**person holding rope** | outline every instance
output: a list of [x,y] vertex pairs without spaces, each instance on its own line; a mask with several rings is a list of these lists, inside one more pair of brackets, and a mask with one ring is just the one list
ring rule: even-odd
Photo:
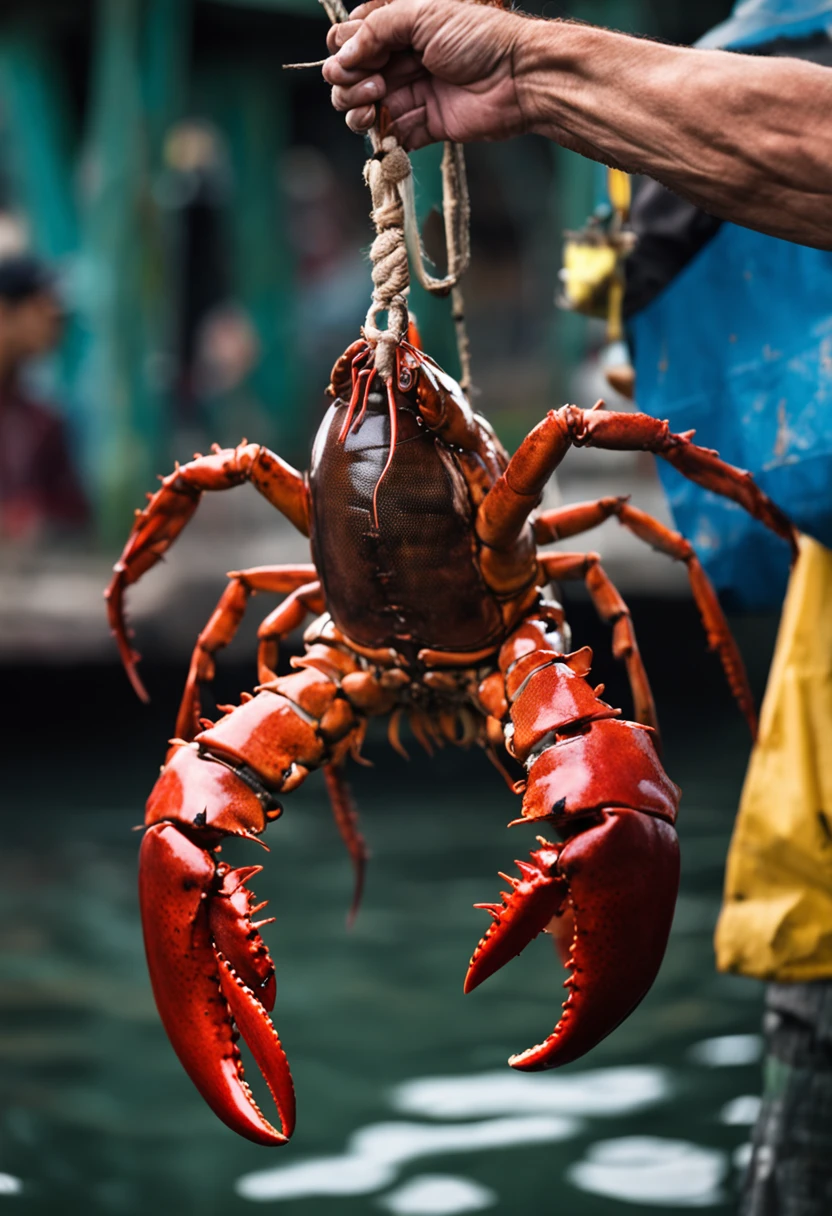
[[[652,208],[654,224],[641,250],[665,250],[648,274],[649,297],[636,320],[637,385],[650,412],[669,410],[667,380],[649,367],[645,351],[675,332],[680,338],[675,367],[687,395],[700,367],[724,360],[723,395],[710,406],[745,422],[723,328],[707,334],[707,319],[735,313],[765,355],[766,390],[813,416],[814,471],[794,457],[791,491],[810,505],[801,526],[829,545],[832,523],[832,428],[828,421],[828,335],[832,330],[832,257],[832,218],[832,81],[832,0],[742,0],[731,21],[707,37],[706,46],[753,50],[751,54],[671,46],[567,21],[545,20],[459,0],[369,0],[330,30],[323,75],[332,88],[332,101],[356,133],[371,131],[384,104],[386,138],[410,151],[440,140],[462,143],[536,133],[589,158],[655,180],[643,193],[642,220]],[[788,590],[770,679],[728,862],[725,901],[716,936],[719,969],[767,979],[765,1088],[742,1205],[743,1216],[828,1216],[832,1209],[832,620],[832,551],[806,536]],[[698,347],[687,327],[694,284],[701,293],[693,305],[704,320]],[[764,273],[761,288],[750,288],[749,260]],[[789,324],[804,335],[786,350]],[[628,276],[628,295],[635,296],[636,276]],[[779,353],[767,344],[773,326]],[[676,197],[664,200],[658,182]],[[791,392],[780,394],[779,374]]]
[[444,140],[459,142],[506,139],[530,131],[595,160],[655,179],[715,215],[778,237],[827,250],[832,246],[832,76],[824,67],[788,58],[758,58],[661,44],[581,24],[539,19],[458,0],[370,0],[328,32],[330,55],[323,68],[336,110],[345,111],[350,129],[363,133],[375,123],[377,104],[385,103],[398,141],[407,151]]

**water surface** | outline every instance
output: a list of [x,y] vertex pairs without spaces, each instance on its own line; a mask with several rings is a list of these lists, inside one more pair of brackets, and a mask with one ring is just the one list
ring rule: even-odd
[[230,859],[266,862],[254,886],[278,920],[267,932],[278,969],[277,1020],[300,1094],[298,1130],[289,1148],[266,1151],[237,1138],[213,1118],[179,1067],[156,1017],[144,967],[135,895],[136,824],[162,754],[174,693],[164,684],[156,714],[142,715],[110,672],[39,673],[27,683],[27,714],[43,707],[37,731],[21,716],[7,769],[2,859],[2,1116],[0,1206],[27,1214],[252,1216],[268,1209],[283,1216],[355,1216],[359,1213],[527,1212],[595,1216],[701,1208],[720,1216],[730,1212],[758,1087],[758,985],[714,974],[711,942],[727,841],[747,750],[742,724],[723,698],[707,712],[671,703],[665,715],[668,769],[685,790],[682,810],[683,888],[668,954],[656,986],[638,1011],[588,1058],[556,1074],[524,1077],[505,1068],[507,1055],[540,1040],[557,1020],[563,978],[545,938],[467,998],[461,992],[467,961],[486,920],[471,904],[497,898],[500,870],[534,846],[532,830],[504,828],[517,804],[481,755],[445,752],[430,763],[416,751],[409,766],[376,741],[367,751],[377,767],[353,773],[372,858],[364,906],[351,934],[344,928],[352,878],[317,777],[288,801],[285,817],[269,831],[270,857],[242,847]]

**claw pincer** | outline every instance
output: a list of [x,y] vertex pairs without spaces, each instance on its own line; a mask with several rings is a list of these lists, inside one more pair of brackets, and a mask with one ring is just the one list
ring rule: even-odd
[[[275,1003],[274,965],[253,916],[261,910],[247,884],[262,866],[232,869],[215,856],[222,842],[232,836],[256,839],[282,811],[275,794],[293,789],[310,768],[347,745],[355,717],[331,679],[312,668],[282,678],[230,712],[189,744],[176,743],[148,801],[140,864],[140,902],[150,977],[161,1018],[178,1058],[209,1105],[228,1126],[257,1143],[272,1145],[286,1143],[295,1125],[295,1094],[288,1062],[269,1014]],[[245,1078],[237,1040],[242,1036],[271,1092],[279,1117],[280,1130],[271,1124],[256,1104]]]
[[664,773],[649,729],[623,720],[586,681],[592,654],[587,648],[570,656],[539,648],[520,657],[508,642],[500,657],[512,727],[511,750],[527,770],[521,822],[547,821],[563,839],[554,844],[538,836],[541,845],[528,862],[517,862],[522,876],[512,879],[500,905],[486,905],[494,920],[472,956],[464,990],[470,991],[517,954],[544,929],[556,937],[569,974],[565,984],[569,992],[556,1028],[542,1043],[509,1059],[512,1066],[526,1071],[559,1067],[586,1053],[623,1021],[646,995],[659,970],[669,935],[679,882],[679,850],[674,824],[680,791]]
[[[194,745],[177,748],[148,800],[148,828],[141,847],[139,881],[141,912],[150,977],[161,1019],[180,1061],[209,1105],[224,1122],[250,1139],[263,1144],[282,1144],[291,1134],[295,1119],[294,1089],[288,1063],[269,1015],[275,1000],[274,966],[252,916],[254,897],[245,883],[262,867],[231,868],[216,859],[213,851],[229,833],[248,835],[264,830],[267,816],[256,795],[233,770],[216,761],[201,757]],[[243,1036],[269,1086],[280,1117],[281,1131],[272,1126],[256,1105],[246,1082],[237,1043],[238,1033]]]

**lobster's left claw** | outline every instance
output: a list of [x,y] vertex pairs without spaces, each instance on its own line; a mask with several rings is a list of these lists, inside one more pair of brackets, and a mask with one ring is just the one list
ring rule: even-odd
[[[195,844],[171,822],[152,825],[143,838],[140,863],[140,900],[147,958],[156,1003],[169,1038],[183,1066],[210,1107],[232,1130],[261,1145],[286,1144],[295,1124],[295,1094],[288,1061],[267,1011],[274,1003],[274,972],[270,957],[251,916],[251,895],[244,882],[259,866],[237,871],[217,865],[209,852]],[[252,1052],[276,1103],[282,1130],[275,1128],[257,1107],[244,1076],[234,1024]]]
[[661,965],[672,921],[679,881],[679,853],[675,830],[669,822],[632,809],[606,809],[569,824],[574,833],[564,843],[552,844],[540,838],[542,847],[531,855],[531,862],[519,863],[522,878],[513,878],[501,905],[488,906],[495,920],[474,952],[464,986],[467,993],[519,952],[541,931],[548,928],[564,947],[569,994],[555,1029],[542,1043],[509,1059],[514,1068],[532,1071],[562,1066],[584,1055],[612,1031],[632,1012],[649,990]]

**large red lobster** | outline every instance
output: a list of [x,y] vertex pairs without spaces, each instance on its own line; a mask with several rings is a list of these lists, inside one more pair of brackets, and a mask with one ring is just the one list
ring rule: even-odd
[[[428,751],[433,743],[480,744],[505,774],[505,750],[527,773],[512,786],[523,798],[519,823],[545,825],[556,840],[542,838],[498,903],[484,905],[494,920],[474,951],[464,985],[469,992],[546,929],[557,939],[566,966],[568,995],[556,1026],[543,1042],[509,1060],[525,1071],[558,1067],[588,1052],[639,1004],[658,973],[671,925],[680,871],[674,822],[680,793],[659,762],[654,705],[627,608],[594,553],[539,552],[537,546],[575,536],[613,516],[645,542],[685,564],[708,638],[753,729],[754,711],[743,666],[714,593],[689,543],[620,497],[535,513],[544,485],[572,445],[653,452],[702,485],[733,499],[793,545],[792,526],[748,476],[650,416],[568,406],[548,414],[509,459],[486,421],[472,411],[459,386],[413,343],[397,347],[394,375],[382,382],[367,341],[355,342],[336,363],[329,392],[334,399],[318,431],[308,478],[256,443],[199,457],[171,473],[138,516],[107,593],[111,624],[133,685],[144,696],[124,624],[124,592],[161,558],[196,510],[202,494],[250,482],[311,541],[314,565],[261,567],[235,573],[196,646],[172,746],[148,804],[140,867],[140,899],[149,968],[159,1013],[181,1062],[212,1109],[230,1127],[259,1144],[284,1144],[294,1128],[295,1100],[290,1068],[269,1015],[275,1000],[274,970],[247,883],[261,867],[230,869],[215,853],[229,835],[256,839],[283,811],[279,800],[322,767],[337,821],[362,882],[364,850],[342,771],[348,756],[359,757],[369,717],[388,714],[394,747],[402,714]],[[626,664],[635,705],[634,721],[625,721],[589,679],[591,650],[572,650],[563,611],[541,588],[565,579],[584,579],[600,616],[613,626],[613,653]],[[201,718],[200,686],[214,677],[214,654],[232,639],[251,594],[289,593],[259,628],[259,686],[215,722]],[[277,1130],[256,1106],[243,1074],[234,1025],[249,1046],[273,1094],[282,1130]],[[276,676],[278,643],[315,613],[290,675]]]

